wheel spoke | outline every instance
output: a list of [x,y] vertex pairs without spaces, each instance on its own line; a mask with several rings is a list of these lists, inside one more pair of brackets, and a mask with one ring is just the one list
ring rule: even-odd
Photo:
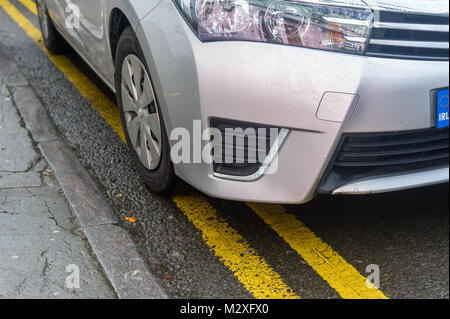
[[123,82],[122,84],[126,86],[135,99],[135,100],[139,99],[137,97],[137,93],[136,88],[132,80],[133,71],[132,70],[131,63],[129,59],[125,59],[122,72],[122,78]]
[[148,128],[143,120],[142,122],[141,120],[140,143],[140,158],[142,163],[147,167],[151,167],[151,156],[150,156],[147,144],[148,138],[148,134],[147,132]]
[[141,122],[140,118],[136,116],[136,117],[129,122],[127,124],[128,133],[133,146],[135,149],[137,146],[139,141],[138,140],[139,133],[141,126]]
[[137,114],[138,114],[139,110],[139,108],[137,105],[135,100],[131,97],[129,92],[125,86],[126,85],[122,85],[122,90],[121,94],[122,96],[122,100],[123,108],[124,112],[133,112]]
[[158,143],[152,138],[150,133],[149,132],[145,132],[147,133],[148,147],[151,154],[152,159],[156,159],[160,157],[161,155],[161,149],[159,143]]
[[157,141],[158,142],[160,142],[161,138],[161,130],[159,117],[157,113],[153,113],[146,116],[146,122],[147,122],[154,137]]
[[154,99],[152,87],[149,79],[148,76],[145,76],[144,81],[143,88],[143,92],[142,97],[140,102],[143,107],[145,106],[149,106],[152,102],[153,104]]
[[137,101],[142,101],[143,91],[143,89],[141,85],[143,81],[144,74],[141,65],[137,59],[131,59],[131,67],[132,73],[131,73],[134,79],[134,84],[136,91],[136,97]]

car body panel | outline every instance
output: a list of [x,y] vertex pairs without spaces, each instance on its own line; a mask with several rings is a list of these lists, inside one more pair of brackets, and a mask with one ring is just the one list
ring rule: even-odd
[[[177,10],[171,1],[166,0],[142,20],[137,33],[149,43],[159,43],[157,48],[144,47],[158,83],[158,95],[165,98],[159,103],[164,106],[165,118],[169,118],[168,131],[178,127],[192,127],[192,120],[201,118],[205,126],[210,117],[234,119],[289,128],[291,131],[280,151],[278,169],[275,174],[267,175],[252,183],[220,180],[213,176],[211,167],[207,164],[177,164],[177,174],[194,186],[207,194],[235,200],[245,199],[255,201],[294,203],[305,202],[312,198],[342,133],[408,130],[426,128],[432,126],[431,107],[429,100],[429,90],[448,85],[448,62],[399,60],[358,56],[301,48],[260,43],[238,42],[217,42],[203,43],[199,41],[181,17],[177,15]],[[355,94],[361,98],[351,120],[345,123],[338,123],[320,120],[315,116],[323,94],[327,91]],[[427,78],[414,76],[418,71]]]
[[363,0],[371,9],[376,10],[380,10],[380,9],[392,11],[402,11],[411,13],[415,13],[441,15],[449,15],[449,2],[446,0],[397,0],[393,1],[379,0]]
[[[187,182],[208,195],[227,199],[281,203],[301,203],[312,199],[343,133],[380,132],[422,129],[434,126],[433,106],[430,102],[430,92],[437,88],[448,87],[448,61],[424,61],[361,56],[282,45],[239,41],[201,43],[170,0],[133,1],[111,0],[103,2],[104,12],[83,14],[84,10],[99,10],[97,6],[86,6],[82,13],[86,30],[72,34],[66,29],[65,34],[91,65],[113,86],[114,72],[108,37],[109,16],[113,8],[121,9],[131,22],[143,50],[164,120],[168,135],[176,128],[186,128],[192,133],[194,120],[200,119],[204,130],[212,118],[224,118],[286,128],[289,133],[279,153],[277,170],[252,182],[229,180],[214,176],[212,165],[207,163],[183,163],[175,165],[176,174]],[[319,119],[317,115],[322,99],[327,92],[357,96],[357,105],[342,105],[344,110],[351,110],[351,114],[343,114],[346,121],[338,122]],[[359,0],[318,0],[315,2],[362,5]],[[54,17],[60,15],[62,5],[69,0],[48,0],[61,5],[55,7]],[[365,1],[373,8],[379,6],[381,1]],[[448,181],[448,176],[435,178],[435,182]],[[419,184],[411,181],[402,188],[408,188]],[[102,22],[88,21],[101,18]],[[428,183],[421,178],[420,185]],[[84,0],[71,1],[82,4]],[[85,49],[88,42],[93,46]],[[93,45],[97,40],[98,48]]]
[[[90,0],[47,0],[46,2],[50,13],[58,29],[78,52],[96,71],[107,83],[112,88],[114,88],[114,63],[110,49],[109,34],[110,21],[112,10],[116,8],[122,11],[128,19],[133,28],[136,29],[140,20],[158,4],[160,0],[98,0],[94,1]],[[67,25],[66,22],[68,18],[73,12],[67,9],[70,5],[74,5],[78,6],[80,15],[80,28],[74,28]]]

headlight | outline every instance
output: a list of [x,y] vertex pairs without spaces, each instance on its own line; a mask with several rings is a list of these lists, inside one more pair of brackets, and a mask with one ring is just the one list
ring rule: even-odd
[[174,1],[201,41],[214,41],[235,40],[254,41],[275,43],[327,50],[337,51],[360,54],[364,53],[370,32],[372,13],[370,9],[363,6],[353,7],[334,5],[314,4],[298,0],[174,0]]

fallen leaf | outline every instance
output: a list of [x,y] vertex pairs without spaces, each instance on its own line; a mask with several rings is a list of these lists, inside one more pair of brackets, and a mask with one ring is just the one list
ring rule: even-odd
[[137,219],[132,217],[125,217],[125,220],[131,223],[136,223],[137,221]]
[[169,280],[173,277],[169,276],[164,276],[163,279],[168,280]]

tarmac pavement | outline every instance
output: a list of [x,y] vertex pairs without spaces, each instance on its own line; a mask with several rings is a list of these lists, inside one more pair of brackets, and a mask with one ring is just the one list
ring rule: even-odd
[[109,204],[87,172],[81,165],[70,149],[60,138],[41,103],[21,74],[14,62],[0,55],[0,230],[0,298],[163,298],[167,297],[147,268],[126,231],[117,225],[118,221]]
[[[29,133],[12,100],[11,94],[0,79],[0,287],[0,298],[116,298],[116,294],[111,286],[81,229],[77,219],[74,215],[61,188],[47,162],[43,157]],[[76,275],[79,270],[79,285],[76,278],[72,281],[70,275]]]

